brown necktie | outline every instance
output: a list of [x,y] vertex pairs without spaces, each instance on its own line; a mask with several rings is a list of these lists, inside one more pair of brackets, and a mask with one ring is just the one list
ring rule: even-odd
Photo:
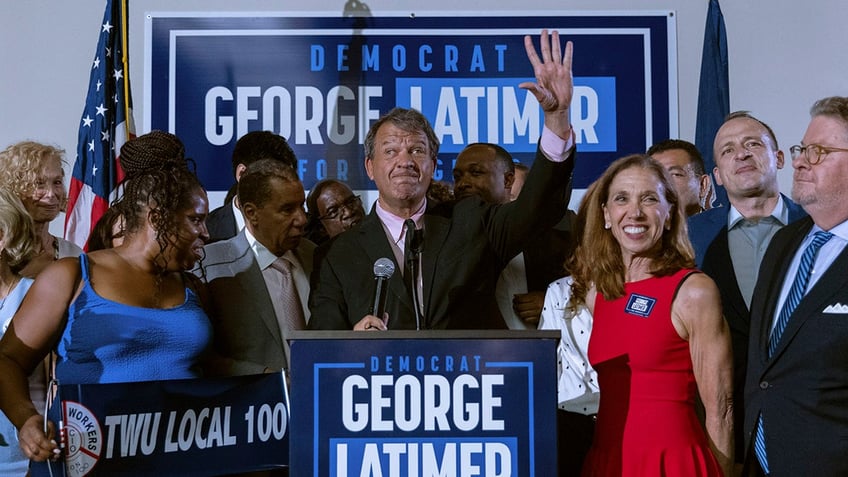
[[287,325],[290,330],[301,330],[305,329],[305,322],[304,315],[291,270],[292,265],[289,261],[282,257],[278,257],[270,266],[281,273],[281,294],[279,298],[282,311],[284,315],[281,321]]

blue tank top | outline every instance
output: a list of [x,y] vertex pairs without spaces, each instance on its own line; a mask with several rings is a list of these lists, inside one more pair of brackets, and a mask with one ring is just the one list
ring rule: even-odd
[[56,376],[61,384],[83,384],[129,382],[193,378],[199,376],[198,361],[212,339],[212,330],[210,322],[193,290],[186,288],[186,299],[182,305],[167,309],[146,308],[127,305],[105,299],[96,293],[90,283],[88,258],[84,253],[79,257],[84,288],[68,309],[67,323],[59,343],[57,353]]

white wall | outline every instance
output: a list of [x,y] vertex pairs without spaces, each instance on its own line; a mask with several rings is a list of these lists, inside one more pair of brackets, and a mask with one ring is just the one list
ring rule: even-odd
[[[832,95],[848,96],[848,28],[848,4],[837,0],[724,0],[721,4],[727,26],[730,61],[731,110],[748,109],[773,127],[784,150],[801,139],[808,120],[808,109],[815,99]],[[73,161],[77,131],[86,91],[90,67],[105,3],[98,0],[29,0],[4,2],[0,24],[0,148],[26,138],[56,144],[68,151],[68,162]],[[576,11],[674,10],[677,15],[679,103],[679,131],[682,138],[691,140],[694,136],[698,84],[707,0],[536,0],[527,3],[514,0],[431,0],[421,8],[424,2],[405,0],[364,0],[374,15],[401,11],[423,15],[456,11],[485,13],[496,10],[525,14]],[[144,50],[144,12],[189,11],[279,11],[340,13],[344,10],[345,0],[315,0],[311,2],[256,0],[130,0],[130,40],[131,74],[136,120],[141,133],[143,110]],[[792,184],[789,166],[780,174],[781,190],[788,192]],[[58,219],[51,229],[60,235],[61,225]]]

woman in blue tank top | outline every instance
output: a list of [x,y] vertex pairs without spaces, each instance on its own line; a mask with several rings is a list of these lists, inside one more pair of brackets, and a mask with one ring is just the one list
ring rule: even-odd
[[54,430],[44,433],[44,420],[29,400],[25,377],[54,348],[57,352],[56,378],[63,384],[87,384],[192,378],[199,376],[201,360],[211,340],[211,325],[201,305],[192,276],[187,273],[203,255],[203,246],[208,237],[205,221],[208,210],[208,199],[196,176],[186,168],[185,159],[171,160],[152,150],[148,161],[123,183],[124,195],[114,206],[124,219],[124,242],[117,247],[55,262],[39,275],[0,343],[0,406],[19,431],[21,446],[29,459],[43,461],[58,454]]

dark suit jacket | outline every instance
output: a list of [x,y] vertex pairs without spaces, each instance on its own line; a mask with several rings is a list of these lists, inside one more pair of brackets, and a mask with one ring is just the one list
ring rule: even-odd
[[768,358],[768,338],[781,288],[791,261],[802,241],[813,225],[812,219],[807,218],[786,226],[775,235],[763,260],[751,307],[751,330],[745,391],[745,422],[746,450],[750,444],[757,417],[763,414],[766,445],[771,476],[848,476],[848,355],[848,313],[824,313],[826,308],[835,304],[848,305],[848,247],[844,250],[807,293],[790,318],[777,349],[772,357]]
[[[572,148],[569,159],[562,163],[552,163],[539,151],[521,194],[516,201],[499,205],[487,205],[477,198],[470,197],[440,211],[428,211],[424,216],[423,269],[424,329],[478,329],[507,328],[495,302],[494,289],[499,275],[506,263],[522,249],[534,231],[550,228],[562,217],[566,210],[574,161]],[[337,236],[321,265],[317,291],[313,289],[311,329],[350,329],[366,315],[370,314],[374,293],[373,263],[382,256],[394,260],[394,254],[374,209],[357,227]],[[386,310],[389,314],[388,328],[393,329],[416,329],[412,300],[405,289],[401,273],[397,272],[389,279]]]
[[533,237],[530,242],[523,250],[525,266],[525,271],[528,291],[538,291],[545,292],[550,283],[562,277],[567,275],[564,265],[565,260],[575,248],[576,244],[573,227],[573,223],[577,215],[569,209],[563,218],[553,227]]
[[[213,324],[215,352],[225,358],[219,372],[226,375],[261,374],[265,368],[281,369],[288,368],[284,341],[264,279],[243,230],[233,238],[205,246],[206,256],[201,265],[207,282],[209,306],[207,311]],[[295,253],[305,274],[303,278],[307,283],[312,270],[312,261],[315,245],[307,240],[302,240]],[[306,301],[309,291],[298,289],[304,311],[308,310]]]
[[234,237],[239,233],[233,211],[231,202],[225,202],[222,206],[215,209],[209,213],[206,222],[208,232],[210,236],[209,244]]
[[[736,459],[741,462],[744,457],[743,448],[744,436],[742,432],[743,421],[745,375],[746,371],[750,323],[750,313],[738,285],[729,249],[727,222],[730,206],[725,206],[708,210],[688,218],[689,236],[695,249],[697,266],[714,280],[720,291],[724,317],[730,329],[734,364],[734,395],[736,451]],[[792,223],[807,215],[802,208],[781,194],[789,212],[788,221]]]

